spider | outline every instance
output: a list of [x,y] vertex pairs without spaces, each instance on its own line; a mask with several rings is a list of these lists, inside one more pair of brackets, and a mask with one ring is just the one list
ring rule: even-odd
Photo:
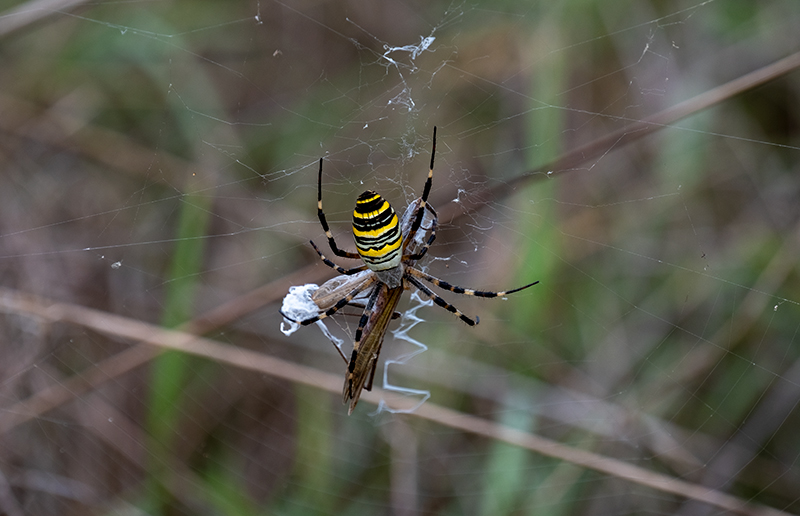
[[[489,298],[507,295],[535,285],[538,281],[513,289],[499,292],[475,290],[456,286],[428,274],[415,267],[417,261],[424,257],[435,238],[438,220],[436,212],[428,202],[432,182],[436,143],[436,127],[434,127],[430,166],[422,196],[410,204],[400,221],[391,205],[374,191],[367,190],[357,198],[353,216],[353,230],[357,253],[346,251],[338,247],[327,223],[322,204],[322,177],[323,159],[320,159],[318,178],[318,217],[332,251],[337,257],[362,260],[362,264],[352,268],[343,268],[327,258],[312,240],[311,245],[325,264],[343,275],[328,281],[311,296],[320,312],[315,316],[297,321],[283,314],[287,319],[302,325],[307,325],[331,316],[347,305],[364,307],[355,335],[352,354],[349,360],[339,348],[339,353],[348,365],[343,390],[343,403],[350,403],[348,414],[352,414],[363,389],[371,390],[379,354],[389,321],[397,316],[395,309],[403,292],[413,286],[431,299],[436,304],[452,313],[470,326],[478,324],[479,318],[472,319],[432,291],[421,280],[458,294]],[[417,234],[421,227],[431,233],[426,241]],[[422,227],[427,212],[431,227]],[[354,300],[368,295],[363,303]]]

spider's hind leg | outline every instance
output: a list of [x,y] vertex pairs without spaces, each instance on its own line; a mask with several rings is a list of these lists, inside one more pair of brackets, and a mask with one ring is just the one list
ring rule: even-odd
[[433,132],[431,157],[429,171],[421,198],[421,203],[413,223],[409,232],[409,238],[413,238],[413,237],[419,228],[421,224],[424,212],[431,189],[434,165],[436,146],[436,137],[437,129],[434,125]]
[[360,259],[360,255],[356,253],[343,250],[338,247],[328,225],[322,206],[322,178],[323,158],[320,157],[318,177],[318,218],[322,226],[331,249],[336,256],[353,259]]

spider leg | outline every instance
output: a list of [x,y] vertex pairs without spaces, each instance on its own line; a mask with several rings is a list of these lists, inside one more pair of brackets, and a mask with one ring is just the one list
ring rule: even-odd
[[419,209],[418,210],[414,221],[409,232],[408,238],[413,238],[421,224],[428,197],[431,189],[436,145],[436,135],[437,129],[434,125],[431,159],[429,173],[424,188]]
[[[475,321],[465,315],[454,306],[450,304],[427,287],[415,277],[411,275],[406,275],[405,279],[419,290],[430,297],[437,305],[451,312],[469,325],[473,326],[479,323],[479,319],[476,315]],[[408,267],[407,271],[414,270]]]
[[495,291],[483,291],[465,288],[453,285],[443,280],[434,277],[412,267],[406,267],[406,273],[425,280],[443,289],[459,294],[489,298],[499,297],[525,289],[539,283],[538,281],[511,290],[494,292]]
[[347,305],[361,292],[376,282],[376,277],[372,277],[354,289],[330,308],[323,313],[305,320],[299,321],[294,320],[284,315],[289,320],[304,326],[326,318],[334,314],[340,309]]
[[365,307],[359,322],[355,335],[354,341],[353,358],[351,364],[355,362],[355,358],[361,343],[364,328],[369,320],[369,316],[373,308],[381,289],[379,285],[372,292]]
[[[352,391],[353,374],[355,370],[360,349],[362,344],[363,330],[369,320],[370,313],[371,313],[381,290],[380,284],[371,293],[360,319],[355,335],[352,353],[348,366],[348,376],[345,385],[345,392],[348,396],[345,399],[345,403]],[[372,373],[374,376],[374,371],[375,363],[373,363]],[[371,390],[371,378],[370,381],[370,386],[367,390]]]
[[433,213],[434,217],[432,220],[431,229],[430,227],[431,234],[428,240],[417,253],[403,257],[403,261],[410,260],[416,261],[424,257],[432,243],[434,242],[436,235],[436,231],[438,223],[438,217],[434,209],[429,205],[426,207]]
[[321,158],[318,176],[318,217],[329,243],[330,248],[336,256],[353,259],[361,259],[359,254],[339,249],[329,228],[322,206],[322,176],[323,158]]
[[309,241],[314,249],[319,255],[324,264],[334,269],[341,274],[346,275],[352,275],[362,271],[366,269],[366,265],[362,265],[354,268],[346,269],[339,266],[324,256],[317,246],[315,245],[313,241]]

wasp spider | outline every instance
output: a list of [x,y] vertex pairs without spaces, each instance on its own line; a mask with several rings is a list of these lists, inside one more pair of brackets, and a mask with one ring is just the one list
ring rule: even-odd
[[[376,192],[367,190],[357,198],[353,216],[353,230],[357,253],[342,250],[337,245],[331,232],[322,207],[322,158],[318,175],[318,217],[333,253],[338,257],[361,260],[361,265],[346,269],[329,260],[312,241],[311,245],[325,264],[349,279],[335,278],[311,295],[320,312],[315,316],[294,322],[307,325],[331,316],[346,305],[363,306],[363,311],[355,335],[353,350],[349,360],[342,354],[348,367],[343,389],[343,403],[350,403],[349,414],[354,410],[363,388],[371,390],[377,361],[385,333],[403,291],[413,286],[440,306],[449,311],[471,326],[479,323],[479,318],[472,319],[432,291],[421,280],[458,294],[490,298],[507,295],[535,285],[538,281],[513,289],[499,292],[475,290],[453,285],[423,272],[414,266],[423,257],[435,239],[438,218],[435,211],[427,201],[431,190],[436,143],[436,128],[434,127],[430,167],[422,196],[410,204],[401,221],[391,205]],[[417,235],[426,216],[430,219],[430,226],[422,229],[431,232],[426,242]],[[355,298],[367,296],[365,303],[358,303]]]

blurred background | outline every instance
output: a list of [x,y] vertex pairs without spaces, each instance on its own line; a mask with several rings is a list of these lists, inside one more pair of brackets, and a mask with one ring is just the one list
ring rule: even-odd
[[[783,0],[560,2],[181,1],[97,2],[34,0],[4,3],[0,15],[0,353],[0,514],[290,515],[719,514],[734,510],[799,514],[800,281],[800,76],[793,65],[751,88],[714,90],[800,52],[800,3]],[[340,247],[353,250],[350,222],[355,199],[366,188],[380,192],[400,212],[423,191],[434,125],[439,130],[431,203],[440,213],[438,238],[420,266],[456,285],[498,291],[538,280],[541,284],[498,301],[441,294],[481,324],[471,329],[447,312],[406,295],[387,334],[372,393],[348,416],[339,393],[346,366],[328,339],[313,325],[287,336],[280,332],[280,304],[289,287],[333,278],[307,242],[326,243],[316,214],[317,164],[323,156],[325,210]],[[413,340],[430,349],[388,369],[390,384],[419,392],[386,398],[383,363],[419,350]],[[358,317],[342,315],[327,324],[349,352]],[[651,119],[687,101],[681,117]],[[390,410],[418,403],[428,392],[431,398],[411,414]],[[720,93],[710,105],[690,101],[712,91]],[[513,445],[505,428],[529,439]],[[667,489],[652,479],[675,479]]]

